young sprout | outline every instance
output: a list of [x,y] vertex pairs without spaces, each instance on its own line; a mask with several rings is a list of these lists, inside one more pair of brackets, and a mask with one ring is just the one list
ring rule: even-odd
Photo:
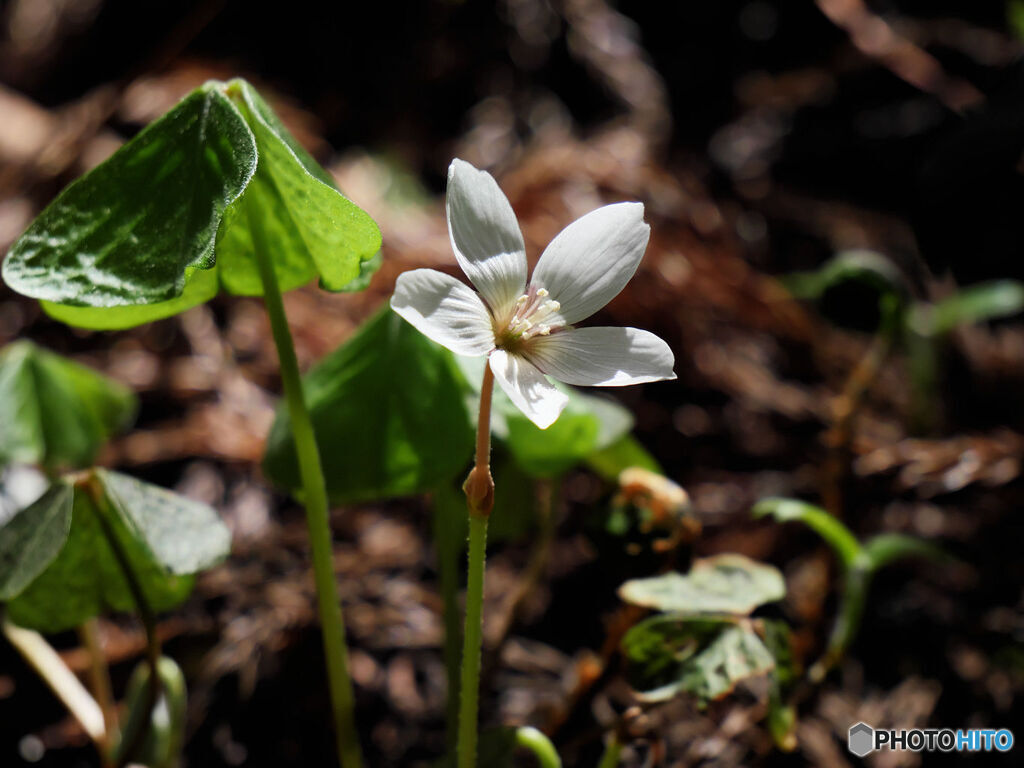
[[447,200],[448,227],[456,259],[479,293],[453,277],[431,269],[410,270],[398,278],[391,308],[428,337],[459,355],[489,357],[490,370],[513,403],[542,430],[554,423],[569,399],[545,378],[545,374],[569,384],[589,386],[620,386],[675,378],[673,354],[665,342],[652,333],[632,328],[600,327],[576,329],[571,326],[600,310],[623,289],[638,267],[650,236],[640,203],[620,203],[599,208],[572,223],[558,235],[544,251],[528,285],[524,241],[511,206],[491,175],[455,158],[449,169]]

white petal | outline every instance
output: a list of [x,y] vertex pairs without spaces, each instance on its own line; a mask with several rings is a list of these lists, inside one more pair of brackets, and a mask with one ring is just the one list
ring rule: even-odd
[[560,303],[560,315],[565,324],[571,324],[587,318],[606,304],[621,291],[636,271],[647,245],[650,228],[643,220],[644,209],[642,203],[619,203],[600,208],[578,219],[563,230],[546,248],[538,263],[531,280],[531,286],[548,290],[552,298]]
[[676,378],[673,371],[674,355],[664,340],[652,333],[634,328],[612,327],[589,327],[569,330],[531,339],[528,355],[538,368],[554,378],[570,384],[589,386],[620,386]]
[[491,353],[489,363],[497,381],[513,403],[517,407],[540,429],[546,429],[556,420],[568,402],[568,396],[552,385],[537,368],[528,361],[518,356],[510,354],[503,350],[498,349]]
[[459,159],[454,159],[449,168],[446,206],[450,238],[458,263],[485,299],[495,316],[502,317],[525,290],[527,269],[524,241],[512,207],[492,176]]
[[432,269],[415,269],[399,275],[390,304],[393,310],[427,337],[460,355],[477,356],[486,355],[494,346],[494,336],[490,316],[479,296],[466,285],[453,277]]

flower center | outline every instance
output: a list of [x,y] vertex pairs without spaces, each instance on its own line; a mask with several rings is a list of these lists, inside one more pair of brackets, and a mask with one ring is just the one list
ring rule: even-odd
[[541,288],[535,291],[531,289],[528,293],[521,295],[516,301],[511,315],[504,327],[496,328],[497,347],[512,349],[536,336],[544,336],[561,327],[561,323],[557,321],[550,323],[545,321],[560,310],[560,302],[547,298],[549,294],[548,289]]

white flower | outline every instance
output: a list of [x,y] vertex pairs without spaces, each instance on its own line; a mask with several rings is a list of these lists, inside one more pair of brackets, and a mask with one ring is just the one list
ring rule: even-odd
[[393,310],[428,337],[461,356],[487,356],[495,378],[514,404],[542,430],[556,420],[569,399],[546,376],[574,385],[619,386],[674,378],[674,357],[666,342],[649,332],[632,328],[610,327],[573,328],[573,324],[589,317],[616,296],[635,273],[650,236],[640,203],[620,203],[599,208],[569,225],[546,247],[527,286],[527,265],[524,242],[514,212],[492,176],[457,158],[449,168],[447,198],[449,232],[456,259],[480,294],[451,276],[432,269],[418,269],[400,274],[390,303]]

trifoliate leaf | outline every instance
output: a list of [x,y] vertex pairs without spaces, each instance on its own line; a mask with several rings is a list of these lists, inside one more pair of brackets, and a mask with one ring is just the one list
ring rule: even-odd
[[[459,374],[450,354],[385,307],[338,349],[326,357],[304,377],[304,389],[324,467],[330,498],[342,502],[408,495],[431,490],[465,472],[473,451],[473,435]],[[282,404],[268,440],[264,469],[269,478],[283,487],[297,491],[302,485],[287,410]]]
[[70,185],[39,216],[12,247],[3,266],[3,279],[17,292],[43,300],[44,309],[68,324],[97,329],[123,328],[166,317],[208,300],[221,288],[233,294],[262,295],[262,284],[254,255],[254,232],[266,248],[282,291],[294,288],[318,276],[327,290],[358,290],[380,248],[380,234],[373,220],[336,190],[328,174],[297,144],[256,91],[243,80],[210,81],[192,93],[93,170]]
[[91,464],[104,443],[133,420],[137,407],[136,398],[131,391],[111,379],[26,341],[18,341],[0,350],[0,465],[12,462],[39,465],[47,469],[78,468]]
[[773,668],[773,657],[748,622],[735,623],[712,619],[696,619],[681,615],[666,614],[649,618],[632,627],[623,639],[622,648],[629,663],[628,676],[641,701],[650,702],[664,701],[684,692],[696,696],[701,704],[724,697],[741,681],[767,673]]
[[[98,469],[59,481],[45,499],[49,499],[46,507],[39,507],[40,502],[14,518],[13,523],[28,512],[41,523],[61,529],[52,519],[61,520],[62,511],[52,509],[54,504],[67,504],[66,495],[72,495],[70,527],[56,557],[49,549],[43,549],[33,568],[39,575],[23,584],[17,594],[9,594],[8,615],[18,625],[50,633],[70,628],[106,610],[134,611],[137,607],[122,566],[126,562],[150,607],[155,611],[168,610],[187,598],[194,580],[191,575],[214,564],[228,554],[231,535],[210,507],[117,473]],[[48,559],[41,571],[37,566]]]

